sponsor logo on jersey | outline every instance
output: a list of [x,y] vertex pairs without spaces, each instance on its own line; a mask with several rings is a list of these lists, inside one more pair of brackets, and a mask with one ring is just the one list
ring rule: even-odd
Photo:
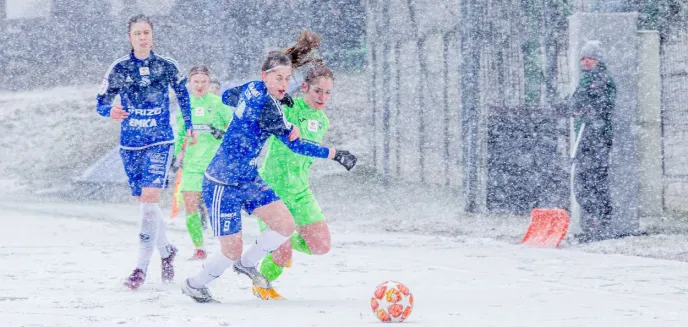
[[198,107],[194,109],[195,116],[204,116],[205,114],[205,108],[201,107]]
[[157,127],[157,123],[156,119],[136,119],[132,118],[130,119],[129,120],[129,126],[132,127],[142,128]]
[[312,132],[316,132],[320,129],[321,125],[321,122],[317,120],[308,120],[308,130]]
[[130,110],[131,113],[135,115],[144,116],[155,116],[161,114],[162,110],[162,108],[154,108],[150,109],[134,109]]
[[164,164],[166,163],[167,155],[166,153],[151,153],[147,156],[149,157],[149,161],[154,164]]
[[147,76],[143,76],[139,82],[139,86],[144,87],[146,87],[150,86],[151,82],[149,77]]
[[201,133],[207,133],[212,131],[211,125],[209,124],[193,124],[193,128],[196,132]]
[[139,70],[139,72],[141,76],[145,76],[150,75],[150,71],[149,67],[140,67]]

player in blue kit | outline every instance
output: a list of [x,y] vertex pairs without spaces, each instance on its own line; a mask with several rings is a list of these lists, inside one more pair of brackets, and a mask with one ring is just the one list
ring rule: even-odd
[[[291,98],[286,92],[293,70],[309,62],[308,56],[311,50],[318,47],[320,37],[311,32],[304,32],[298,39],[296,45],[285,50],[270,52],[262,65],[262,79],[225,91],[222,102],[236,109],[219,150],[206,170],[202,193],[214,234],[220,239],[221,251],[206,261],[201,271],[183,283],[182,292],[198,302],[210,302],[215,301],[206,286],[232,265],[235,272],[248,276],[256,286],[271,290],[271,284],[256,268],[257,263],[269,253],[276,249],[291,236],[295,229],[294,219],[285,204],[259,176],[256,161],[267,139],[273,135],[295,152],[307,156],[332,159],[340,163],[348,170],[353,169],[357,158],[347,151],[328,148],[312,143],[300,140],[298,129],[287,121],[281,104],[291,105]],[[241,209],[257,216],[269,226],[242,256],[243,248],[241,218]]]
[[[167,241],[163,214],[159,206],[160,195],[163,188],[167,187],[169,170],[174,149],[174,135],[170,122],[169,99],[169,87],[173,88],[176,93],[191,145],[197,141],[196,133],[192,130],[189,94],[186,88],[186,78],[180,71],[176,62],[172,59],[158,55],[152,51],[153,40],[152,21],[142,14],[131,18],[128,23],[129,39],[133,50],[127,55],[118,59],[109,67],[97,98],[97,111],[100,115],[111,118],[121,124],[120,152],[132,193],[141,203],[142,218],[139,237],[140,243],[138,262],[134,270],[123,284],[134,291],[144,283],[149,263],[155,247],[159,250],[162,261],[161,272],[163,282],[170,282],[174,276],[173,261],[178,250]],[[121,104],[113,106],[113,99],[119,94]]]

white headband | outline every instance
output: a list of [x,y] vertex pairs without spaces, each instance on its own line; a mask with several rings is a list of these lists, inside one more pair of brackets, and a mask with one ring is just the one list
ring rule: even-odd
[[267,73],[274,71],[281,68],[292,68],[291,66],[279,65],[277,66],[275,66],[265,71]]

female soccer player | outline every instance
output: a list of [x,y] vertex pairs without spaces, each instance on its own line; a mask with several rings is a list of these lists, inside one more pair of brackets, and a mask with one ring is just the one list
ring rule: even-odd
[[[310,51],[318,46],[320,37],[311,32],[304,32],[298,39],[296,45],[285,50],[270,52],[262,65],[262,80],[250,82],[242,86],[227,90],[223,95],[223,103],[236,108],[233,119],[218,151],[205,173],[203,195],[215,236],[220,237],[221,251],[208,260],[198,274],[186,280],[182,287],[183,292],[198,302],[209,302],[214,301],[206,285],[218,277],[232,265],[235,272],[248,276],[254,284],[264,289],[271,289],[271,284],[256,268],[257,262],[288,240],[295,229],[294,220],[284,203],[258,175],[256,160],[268,137],[273,135],[295,152],[313,157],[334,159],[349,170],[353,168],[357,158],[347,151],[326,148],[309,142],[301,142],[297,128],[287,121],[280,102],[290,103],[291,98],[285,93],[292,74],[292,68],[297,68],[310,61],[306,57]],[[269,226],[256,240],[255,244],[242,255],[241,209],[257,216]]]
[[201,195],[204,173],[209,164],[219,147],[224,133],[232,118],[232,112],[230,108],[222,103],[221,97],[209,92],[210,80],[210,72],[206,66],[196,66],[189,72],[189,82],[191,89],[191,119],[194,131],[198,134],[198,142],[193,145],[187,145],[182,153],[182,146],[185,140],[185,123],[181,111],[177,116],[177,138],[175,144],[175,157],[179,158],[183,157],[182,175],[179,190],[182,196],[185,208],[186,226],[196,250],[190,260],[204,260],[207,255],[203,246],[203,231],[199,205],[201,201]]
[[[294,218],[297,232],[291,235],[290,242],[285,242],[276,250],[269,254],[261,261],[260,272],[271,282],[277,279],[282,273],[285,266],[291,262],[292,249],[308,254],[322,255],[329,252],[331,242],[329,228],[319,205],[309,187],[309,173],[314,158],[300,155],[291,151],[277,139],[272,136],[268,142],[267,155],[259,171],[260,175],[284,202]],[[285,115],[288,121],[301,129],[301,138],[314,143],[321,143],[329,125],[329,121],[323,110],[327,103],[333,86],[334,76],[332,70],[322,64],[316,64],[306,72],[302,85],[303,97],[294,99],[294,106],[285,110]],[[284,299],[273,289],[262,289],[254,284],[252,291],[260,299]],[[262,232],[268,227],[264,222],[258,221]]]
[[[132,48],[129,54],[118,59],[109,67],[97,98],[97,111],[100,115],[111,118],[121,124],[120,151],[132,194],[140,201],[142,221],[139,234],[140,246],[137,266],[123,284],[133,290],[139,288],[144,282],[150,260],[156,244],[162,259],[162,282],[170,282],[174,276],[173,261],[178,250],[167,241],[163,215],[159,205],[161,190],[167,186],[168,178],[167,174],[171,163],[174,139],[174,134],[170,123],[169,100],[168,87],[172,87],[176,93],[191,144],[196,143],[196,134],[192,129],[190,112],[189,97],[186,87],[186,77],[180,73],[177,63],[172,59],[155,54],[152,50],[153,42],[153,25],[150,19],[142,14],[131,18],[128,23],[129,38]],[[113,100],[116,95],[120,96],[121,104],[113,106]]]

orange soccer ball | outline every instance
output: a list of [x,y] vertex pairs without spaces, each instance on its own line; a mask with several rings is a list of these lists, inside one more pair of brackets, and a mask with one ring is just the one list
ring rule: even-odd
[[409,288],[400,282],[392,281],[385,281],[376,287],[371,300],[371,308],[376,317],[383,322],[402,322],[409,316],[412,310],[414,300]]

